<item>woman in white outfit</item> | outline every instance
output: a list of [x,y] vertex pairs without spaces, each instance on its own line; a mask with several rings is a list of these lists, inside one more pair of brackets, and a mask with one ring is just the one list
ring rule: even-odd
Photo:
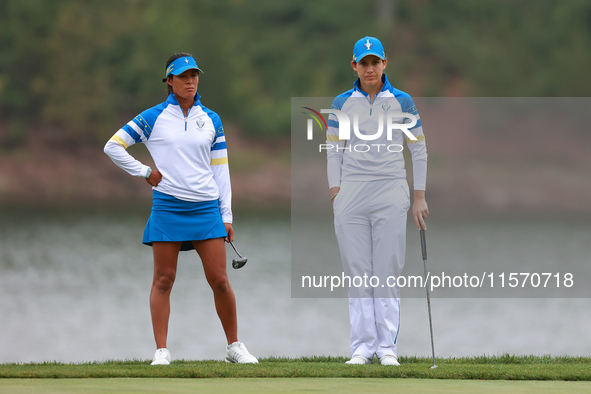
[[[344,273],[351,278],[373,278],[373,280],[353,281],[349,289],[349,307],[351,330],[350,346],[352,357],[346,364],[371,364],[376,355],[382,365],[399,365],[396,350],[400,312],[399,290],[388,277],[399,277],[404,266],[407,214],[410,204],[410,196],[402,150],[405,139],[412,156],[414,178],[413,215],[416,227],[426,229],[424,220],[428,215],[428,207],[425,198],[427,155],[425,141],[419,116],[412,99],[408,94],[393,87],[384,73],[387,61],[381,41],[373,37],[364,37],[355,44],[351,64],[358,77],[352,89],[336,97],[332,109],[346,113],[350,121],[350,140],[339,140],[339,118],[334,112],[329,116],[327,142],[335,149],[328,149],[327,172],[334,213],[334,222]],[[388,123],[408,123],[406,135],[401,128],[388,129]]]

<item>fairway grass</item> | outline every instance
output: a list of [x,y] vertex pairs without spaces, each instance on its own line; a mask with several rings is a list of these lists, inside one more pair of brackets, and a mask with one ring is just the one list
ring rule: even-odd
[[[591,358],[585,357],[517,356],[503,355],[499,356],[484,356],[469,358],[450,358],[437,360],[438,369],[431,369],[432,362],[429,358],[407,357],[400,357],[401,367],[375,365],[345,365],[346,357],[308,357],[295,359],[279,358],[271,358],[261,359],[259,365],[244,365],[230,364],[218,361],[195,361],[177,360],[168,366],[151,366],[149,361],[134,360],[68,364],[54,362],[19,364],[0,364],[0,378],[70,379],[75,378],[320,378],[389,378],[455,380],[518,380],[571,381],[591,381]],[[0,392],[7,381],[0,380]]]
[[502,392],[517,393],[589,393],[591,389],[591,382],[537,381],[517,381],[495,380],[491,381],[461,380],[392,379],[365,378],[278,378],[274,379],[254,378],[246,378],[226,379],[222,378],[202,379],[131,378],[107,378],[105,379],[0,379],[0,392],[13,394],[36,393],[48,394],[125,393],[172,393],[176,394],[197,393],[272,393],[300,392],[339,393],[390,393],[394,392],[411,393],[498,393]]

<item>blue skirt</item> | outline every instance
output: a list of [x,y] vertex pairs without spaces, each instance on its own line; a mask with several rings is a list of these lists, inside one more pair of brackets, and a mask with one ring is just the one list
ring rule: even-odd
[[199,202],[190,202],[178,199],[172,196],[153,190],[153,199],[152,212],[146,225],[143,237],[143,244],[151,246],[153,242],[182,242],[181,250],[190,250],[194,249],[192,241],[227,237],[227,233],[220,213],[218,200]]

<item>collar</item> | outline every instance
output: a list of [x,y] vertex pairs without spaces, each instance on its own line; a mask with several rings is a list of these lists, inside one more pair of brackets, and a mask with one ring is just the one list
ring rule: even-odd
[[[166,101],[175,105],[180,105],[174,93],[172,92],[171,92],[168,97]],[[194,97],[195,102],[193,106],[200,105],[201,105],[200,100],[201,97],[198,92],[197,92],[195,96]]]
[[[382,77],[383,86],[379,93],[389,90],[391,86],[388,79],[386,74],[384,73]],[[369,96],[369,94],[362,90],[360,84],[360,79],[358,78],[354,83],[354,88],[355,90],[360,92],[365,96]]]

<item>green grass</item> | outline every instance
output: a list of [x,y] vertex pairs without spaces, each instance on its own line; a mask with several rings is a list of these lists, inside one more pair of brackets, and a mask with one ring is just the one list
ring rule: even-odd
[[432,362],[430,358],[408,357],[400,357],[401,367],[391,367],[376,365],[345,365],[346,358],[340,357],[306,357],[297,359],[277,358],[261,359],[259,365],[242,365],[230,364],[218,361],[198,361],[176,360],[169,366],[149,366],[150,361],[131,360],[68,364],[53,362],[18,364],[0,364],[0,378],[412,378],[427,379],[504,380],[591,381],[591,358],[584,357],[517,356],[511,355],[481,356],[469,358],[450,358],[437,360],[438,369],[430,369]]
[[211,393],[260,393],[311,392],[344,394],[349,393],[421,393],[453,394],[464,393],[494,394],[501,393],[519,393],[546,394],[550,393],[563,394],[589,393],[591,389],[591,382],[537,381],[518,381],[496,380],[489,381],[467,380],[351,378],[277,378],[273,379],[257,378],[244,378],[226,379],[222,378],[202,379],[131,378],[107,378],[103,379],[0,379],[0,393],[21,394],[37,393],[42,394],[81,394],[108,393],[112,394],[149,393],[173,393],[178,394]]

